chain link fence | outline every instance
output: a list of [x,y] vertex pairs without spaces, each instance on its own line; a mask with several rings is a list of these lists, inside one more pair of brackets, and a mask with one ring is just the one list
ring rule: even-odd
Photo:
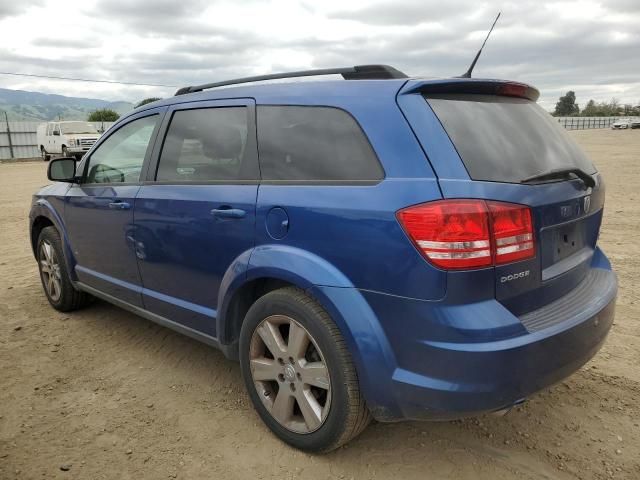
[[612,124],[618,121],[636,121],[640,119],[640,117],[621,117],[617,116],[615,117],[555,117],[560,124],[565,128],[569,130],[595,129],[610,128]]

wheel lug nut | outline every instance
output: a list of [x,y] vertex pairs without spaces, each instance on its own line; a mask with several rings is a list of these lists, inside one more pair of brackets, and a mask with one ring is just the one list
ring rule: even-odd
[[278,376],[278,380],[281,382],[284,382],[285,378],[283,374],[279,374]]
[[293,364],[294,363],[294,359],[291,357],[289,357],[289,363]]
[[290,383],[290,388],[293,392],[294,390],[295,392],[296,388],[294,383]]
[[301,375],[298,371],[296,374],[298,380],[301,380]]
[[280,365],[284,365],[284,362],[282,358],[278,358],[278,362]]

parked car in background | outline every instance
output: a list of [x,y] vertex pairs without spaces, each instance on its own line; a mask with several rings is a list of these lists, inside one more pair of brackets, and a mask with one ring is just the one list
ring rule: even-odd
[[40,124],[37,129],[37,137],[38,147],[44,161],[48,161],[51,155],[57,155],[65,157],[73,156],[79,158],[90,149],[100,136],[100,134],[94,125],[85,121],[59,121]]
[[633,129],[639,129],[640,127],[640,119],[637,119],[630,122],[630,128]]
[[508,81],[473,79],[412,79],[388,66],[365,66],[268,76],[280,79],[304,75],[341,74],[345,80],[247,84],[265,76],[232,81],[249,85],[220,88],[221,83],[182,88],[174,97],[146,105],[121,118],[77,164],[73,159],[53,159],[47,174],[55,182],[35,193],[30,215],[30,239],[49,304],[60,311],[78,310],[94,296],[221,349],[227,357],[238,361],[250,399],[264,422],[283,441],[308,451],[330,451],[360,433],[373,418],[383,422],[420,419],[443,420],[508,409],[576,371],[601,348],[614,319],[617,278],[598,244],[606,187],[594,165],[559,125],[536,102],[540,92],[528,85]]
[[630,125],[628,121],[626,120],[618,120],[611,125],[611,129],[628,129]]

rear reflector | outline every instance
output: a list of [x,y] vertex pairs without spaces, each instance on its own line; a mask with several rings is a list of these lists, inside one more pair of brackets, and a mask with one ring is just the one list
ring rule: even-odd
[[526,206],[473,199],[437,201],[409,207],[398,212],[396,216],[406,232],[422,253],[433,265],[445,269],[466,269],[487,267],[492,265],[507,263],[533,257],[535,252],[530,209]]

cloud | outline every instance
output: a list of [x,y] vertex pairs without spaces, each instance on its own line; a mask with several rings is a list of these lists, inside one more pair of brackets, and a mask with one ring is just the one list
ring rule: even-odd
[[[475,69],[474,76],[512,79],[531,83],[541,89],[541,103],[549,109],[563,92],[572,88],[583,105],[590,98],[603,101],[613,96],[632,103],[640,101],[640,29],[640,1],[630,0],[577,2],[569,0],[563,2],[526,0],[498,3],[468,0],[356,0],[345,2],[337,0],[288,2],[285,6],[273,1],[191,0],[97,0],[94,4],[85,0],[69,0],[62,10],[54,0],[36,2],[0,0],[0,70],[174,85],[188,85],[276,71],[373,63],[389,63],[411,75],[434,77],[456,76],[465,71],[483,40],[499,8],[503,13]],[[60,93],[79,93],[111,99],[135,100],[141,95],[170,95],[171,89],[31,81],[0,76],[0,87],[46,89]]]
[[86,10],[90,14],[99,16],[110,23],[130,29],[138,35],[143,36],[159,36],[176,35],[183,36],[206,35],[215,33],[216,29],[202,20],[202,13],[216,3],[205,0],[144,0],[140,1],[124,0],[100,0],[92,10]]
[[0,0],[0,20],[5,19],[3,18],[19,15],[27,11],[30,7],[42,5],[44,0],[39,0],[28,2],[12,0]]
[[89,37],[80,38],[76,36],[64,37],[59,38],[51,37],[38,37],[31,40],[31,44],[38,47],[44,47],[56,49],[62,49],[79,50],[95,48],[99,48],[102,44],[101,40]]
[[462,20],[475,10],[473,6],[477,4],[462,0],[450,0],[446,2],[439,0],[410,0],[401,2],[387,2],[373,3],[360,8],[339,9],[329,13],[328,18],[348,20],[372,25],[393,26],[413,26],[424,23],[441,23],[453,19],[458,21]]

